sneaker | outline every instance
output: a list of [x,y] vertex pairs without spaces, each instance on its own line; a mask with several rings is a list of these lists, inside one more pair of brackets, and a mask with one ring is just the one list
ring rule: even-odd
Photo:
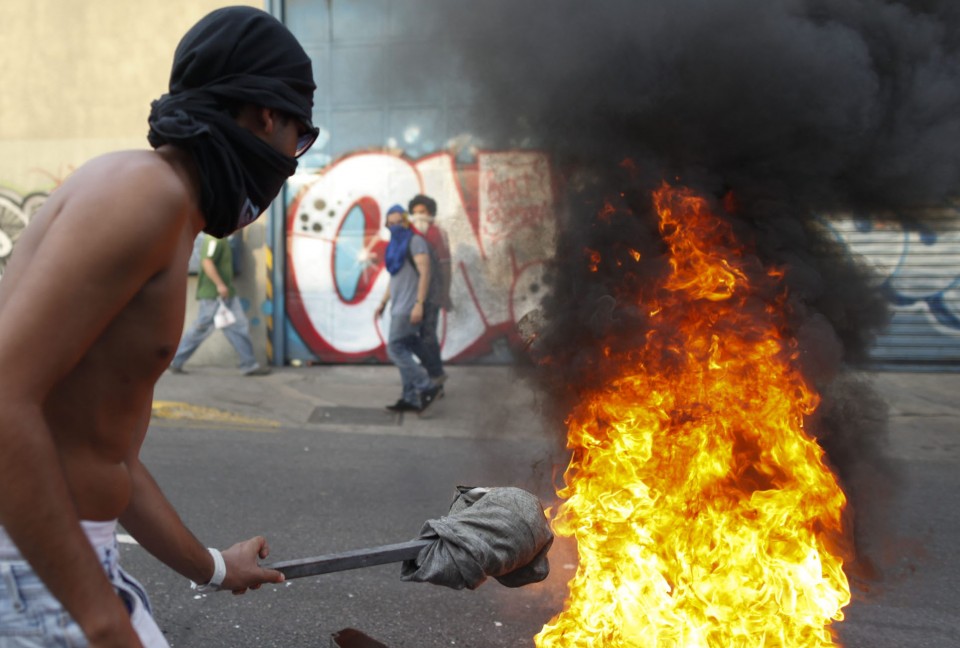
[[262,376],[271,374],[271,369],[268,367],[259,366],[251,370],[243,373],[243,376]]
[[447,374],[444,373],[439,376],[430,378],[433,385],[436,386],[441,386],[445,383],[448,378]]
[[422,413],[428,409],[433,402],[443,397],[444,393],[442,385],[436,385],[424,390],[420,393],[421,399],[421,406],[419,411]]
[[390,411],[397,412],[414,411],[419,412],[421,408],[401,398],[397,400],[397,402],[391,405],[387,405],[386,409]]
[[170,365],[167,369],[173,374],[183,375],[188,373],[180,366]]

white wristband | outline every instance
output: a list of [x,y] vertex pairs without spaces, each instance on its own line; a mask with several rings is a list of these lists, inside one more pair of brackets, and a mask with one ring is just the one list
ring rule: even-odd
[[219,590],[226,575],[226,564],[220,551],[214,548],[207,548],[208,551],[212,557],[214,562],[214,571],[208,583],[201,585],[192,582],[192,588],[201,593],[210,592]]

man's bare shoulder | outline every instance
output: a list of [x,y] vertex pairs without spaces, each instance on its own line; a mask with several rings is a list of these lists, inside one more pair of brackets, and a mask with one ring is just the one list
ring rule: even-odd
[[[50,196],[21,237],[9,267],[11,271],[26,263],[48,263],[50,258],[71,259],[71,263],[80,263],[71,257],[78,253],[91,261],[91,272],[97,264],[105,265],[100,271],[109,271],[108,266],[135,266],[148,276],[167,266],[179,249],[192,240],[203,225],[203,218],[197,205],[194,186],[186,154],[169,150],[164,153],[149,151],[122,151],[93,158],[71,174]],[[79,250],[75,242],[79,240],[86,242]]]
[[142,217],[151,214],[168,215],[197,209],[195,190],[191,181],[185,156],[177,153],[167,154],[149,150],[129,150],[106,154],[90,160],[74,172],[57,191],[63,198],[84,202],[88,200],[101,201],[113,206],[107,213],[128,207],[138,207]]

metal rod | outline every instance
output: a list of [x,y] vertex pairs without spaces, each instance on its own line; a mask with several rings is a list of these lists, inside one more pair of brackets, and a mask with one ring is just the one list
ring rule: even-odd
[[301,559],[282,561],[271,564],[264,565],[265,568],[277,570],[283,573],[286,579],[297,578],[366,567],[412,559],[416,558],[421,550],[434,542],[429,540],[413,540],[407,542],[329,554]]

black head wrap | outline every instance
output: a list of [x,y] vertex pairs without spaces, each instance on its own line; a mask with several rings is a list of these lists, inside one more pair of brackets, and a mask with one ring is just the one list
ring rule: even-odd
[[168,93],[153,102],[149,122],[148,141],[155,148],[168,143],[189,151],[198,165],[201,179],[201,208],[206,221],[204,231],[214,236],[222,237],[255,220],[278,194],[284,183],[296,170],[297,160],[283,154],[238,124],[231,113],[244,103],[272,108],[295,117],[311,128],[314,84],[310,59],[290,31],[270,14],[250,7],[236,6],[219,9],[207,15],[186,33],[176,49]]

